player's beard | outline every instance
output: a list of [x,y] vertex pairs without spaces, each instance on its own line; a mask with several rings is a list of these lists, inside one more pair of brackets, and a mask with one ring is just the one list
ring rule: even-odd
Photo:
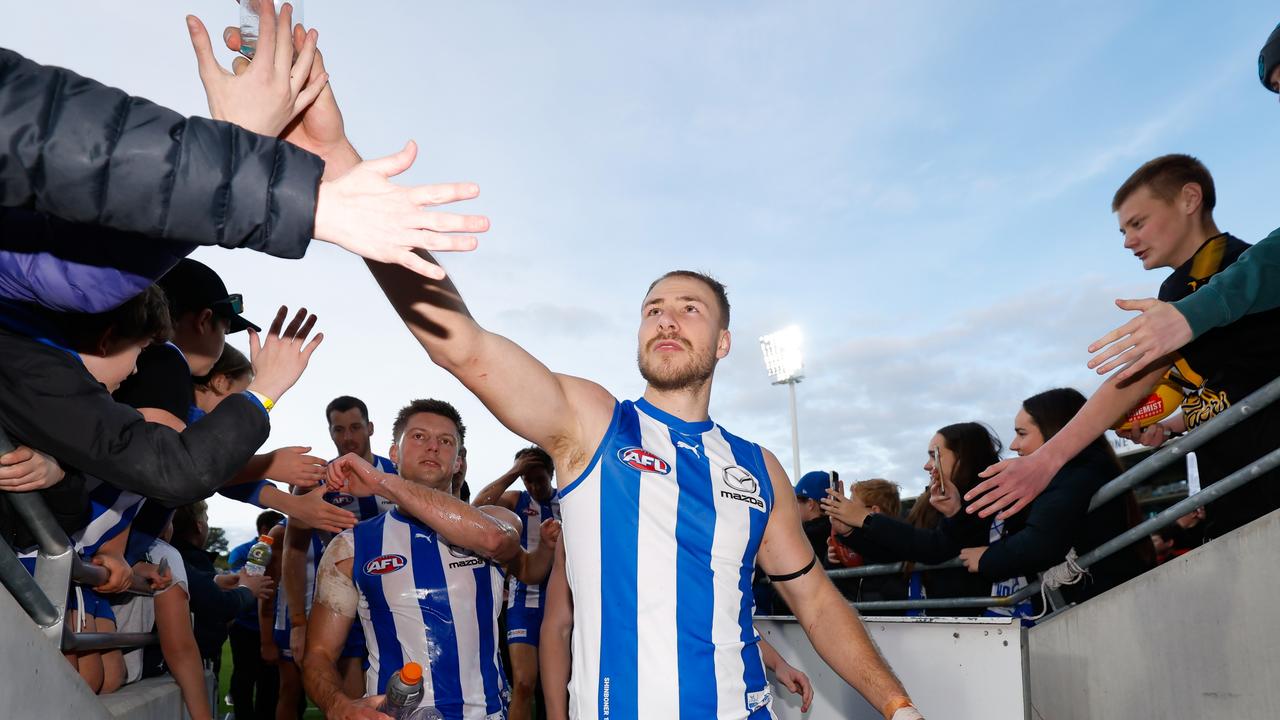
[[677,359],[670,354],[655,361],[653,353],[646,353],[642,348],[637,354],[637,363],[641,375],[653,389],[663,392],[672,392],[696,388],[706,384],[711,379],[716,363],[716,359],[711,351],[700,352],[692,348],[691,344],[681,338],[665,336],[659,336],[648,342],[650,346],[664,340],[675,340],[685,346],[686,354],[682,363],[670,362]]

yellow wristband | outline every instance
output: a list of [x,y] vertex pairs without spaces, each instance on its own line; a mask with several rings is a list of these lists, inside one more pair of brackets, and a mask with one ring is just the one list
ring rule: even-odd
[[883,714],[886,720],[890,720],[898,710],[908,707],[915,707],[907,696],[894,696],[884,705]]
[[248,392],[256,398],[268,412],[273,409],[275,402],[260,392],[249,390]]

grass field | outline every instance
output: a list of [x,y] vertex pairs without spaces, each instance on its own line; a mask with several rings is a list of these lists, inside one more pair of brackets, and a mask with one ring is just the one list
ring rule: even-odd
[[[227,713],[233,709],[224,703],[229,690],[229,685],[232,667],[233,667],[230,642],[223,644],[222,650],[221,671],[219,676],[218,705],[216,716],[219,720],[226,717]],[[304,716],[305,720],[323,720],[323,715],[318,708],[309,704]]]

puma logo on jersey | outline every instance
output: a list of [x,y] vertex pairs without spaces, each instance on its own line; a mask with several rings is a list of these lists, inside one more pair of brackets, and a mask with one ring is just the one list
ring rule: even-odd
[[676,444],[678,448],[683,448],[688,450],[694,453],[697,457],[701,458],[700,449],[697,447],[681,440],[677,440]]
[[620,450],[617,457],[623,463],[634,469],[644,472],[651,472],[663,475],[669,474],[671,468],[670,464],[656,455],[640,447],[631,446]]

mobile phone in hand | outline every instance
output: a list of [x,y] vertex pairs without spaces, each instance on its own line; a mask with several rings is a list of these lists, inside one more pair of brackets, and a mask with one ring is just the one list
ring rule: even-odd
[[931,480],[931,494],[941,496],[945,496],[946,492],[945,485],[943,481],[940,450],[936,447],[931,447],[929,451],[932,463],[933,469]]

